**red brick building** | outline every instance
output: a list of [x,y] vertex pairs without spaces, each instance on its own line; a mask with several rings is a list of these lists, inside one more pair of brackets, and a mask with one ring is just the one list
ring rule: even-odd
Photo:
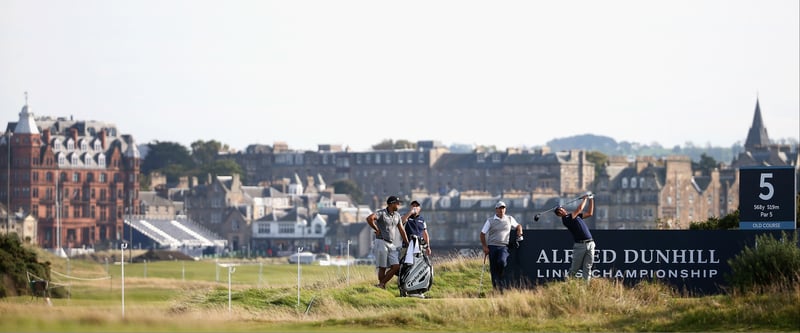
[[[0,204],[8,207],[8,211],[19,216],[32,216],[38,220],[36,244],[44,248],[70,248],[91,247],[106,248],[123,238],[123,221],[126,214],[138,214],[140,154],[131,135],[119,135],[115,125],[96,121],[75,121],[71,119],[42,117],[35,119],[26,101],[17,122],[9,122],[0,142]],[[10,217],[6,223],[14,223]],[[4,223],[3,231],[9,227]]]

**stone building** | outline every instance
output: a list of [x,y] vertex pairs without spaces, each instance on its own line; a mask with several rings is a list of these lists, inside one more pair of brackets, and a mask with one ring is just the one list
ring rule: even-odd
[[720,191],[723,187],[720,182],[719,171],[714,169],[708,177],[693,173],[690,159],[686,156],[669,156],[661,159],[656,159],[649,157],[638,157],[632,162],[616,159],[610,161],[605,173],[599,177],[595,187],[595,200],[597,204],[593,220],[594,228],[601,229],[687,229],[690,222],[704,221],[710,217],[725,215],[730,212],[721,209]]
[[587,160],[585,152],[578,150],[551,153],[545,149],[536,151],[509,149],[502,152],[451,153],[444,147],[432,141],[419,141],[416,149],[357,152],[336,149],[300,152],[286,150],[268,149],[262,146],[251,146],[242,153],[224,156],[236,160],[242,167],[250,183],[267,184],[279,187],[297,174],[301,178],[318,175],[325,179],[347,179],[355,181],[368,199],[364,202],[374,208],[379,207],[387,195],[397,195],[408,199],[414,191],[444,194],[452,190],[486,192],[496,196],[516,192],[533,192],[542,194],[571,196],[589,191],[594,181],[594,164]]

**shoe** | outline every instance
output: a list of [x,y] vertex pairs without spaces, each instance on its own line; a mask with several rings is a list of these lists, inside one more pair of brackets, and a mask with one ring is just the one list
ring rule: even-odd
[[379,284],[375,284],[374,286],[382,289],[386,289],[385,285],[380,283]]
[[409,297],[413,297],[423,299],[427,297],[423,294],[409,294],[407,296]]

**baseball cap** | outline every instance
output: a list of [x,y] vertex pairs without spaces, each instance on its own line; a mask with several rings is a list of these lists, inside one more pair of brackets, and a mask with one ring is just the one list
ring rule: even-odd
[[387,199],[387,204],[400,203],[402,203],[402,200],[395,196],[389,196]]
[[505,202],[501,201],[498,201],[495,206],[495,208],[497,208],[506,207],[506,206]]
[[420,206],[420,204],[417,200],[413,200],[409,205],[412,206]]

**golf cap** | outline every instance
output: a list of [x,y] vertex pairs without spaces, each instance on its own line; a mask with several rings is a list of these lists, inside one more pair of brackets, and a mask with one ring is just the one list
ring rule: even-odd
[[562,208],[562,206],[558,205],[556,205],[553,209],[554,214],[558,215],[558,213],[557,212],[559,208]]
[[402,200],[395,196],[389,196],[387,199],[387,204],[402,203]]
[[410,203],[410,206],[420,206],[420,203],[418,201],[414,200]]
[[505,202],[501,201],[498,201],[495,205],[496,210],[498,208],[504,207],[502,208],[506,207],[506,206]]

